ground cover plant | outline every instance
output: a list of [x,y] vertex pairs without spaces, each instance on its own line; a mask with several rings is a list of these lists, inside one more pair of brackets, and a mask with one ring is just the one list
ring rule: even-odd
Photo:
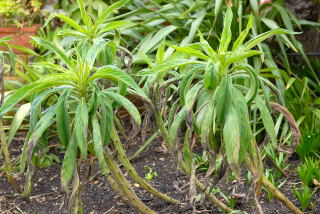
[[[163,146],[174,159],[176,168],[187,177],[188,192],[184,191],[192,211],[197,213],[197,206],[205,197],[212,203],[211,207],[225,213],[241,213],[247,211],[238,206],[239,195],[234,187],[229,193],[218,185],[227,180],[238,184],[244,179],[250,187],[249,193],[254,205],[254,213],[264,213],[265,203],[260,203],[267,194],[269,202],[279,200],[291,213],[317,212],[317,194],[320,182],[319,153],[319,99],[317,65],[310,61],[301,44],[295,37],[300,29],[300,22],[279,0],[259,5],[259,1],[149,1],[145,2],[124,0],[116,2],[104,2],[97,6],[99,1],[88,2],[77,0],[77,5],[70,9],[70,17],[62,13],[51,14],[43,26],[41,35],[33,37],[33,42],[39,49],[39,53],[19,47],[33,56],[33,62],[24,63],[12,53],[12,45],[7,44],[9,38],[0,39],[0,45],[6,49],[0,52],[1,86],[0,128],[1,142],[0,158],[4,165],[0,168],[21,198],[29,198],[37,183],[35,175],[38,168],[61,165],[60,175],[61,187],[67,197],[68,213],[86,213],[83,198],[85,191],[86,175],[90,175],[93,161],[99,165],[95,177],[101,174],[113,190],[124,202],[140,213],[158,213],[137,193],[136,186],[167,203],[177,206],[182,205],[181,201],[151,184],[161,176],[161,171],[153,166],[144,164],[142,175],[132,163],[150,144],[159,135],[163,141]],[[298,51],[308,69],[302,74],[297,74],[287,55],[288,51]],[[19,130],[26,130],[24,142],[18,156],[12,160],[10,146]],[[144,141],[132,155],[127,155],[126,148],[137,135]],[[4,70],[14,71],[25,81],[3,81]],[[289,191],[282,192],[293,172],[299,180]],[[25,174],[24,188],[19,189],[16,178]],[[153,127],[153,135],[146,141],[147,127]],[[26,74],[15,68],[18,60]],[[129,121],[123,126],[123,115],[128,115]],[[296,169],[291,173],[291,162],[294,158]],[[51,151],[53,141],[59,153]],[[133,127],[129,137],[125,132],[129,127]]]

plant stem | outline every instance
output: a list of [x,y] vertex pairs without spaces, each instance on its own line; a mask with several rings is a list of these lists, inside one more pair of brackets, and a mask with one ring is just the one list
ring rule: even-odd
[[282,201],[282,203],[288,207],[293,213],[298,214],[303,214],[303,212],[297,207],[284,195],[267,179],[263,174],[262,177],[261,182],[264,187],[272,194],[281,201]]
[[6,138],[5,133],[3,129],[2,119],[0,117],[0,133],[1,147],[3,150],[5,158],[5,163],[4,167],[7,178],[10,184],[14,187],[16,191],[18,191],[18,187],[12,173],[12,164],[10,156],[10,154],[7,143],[6,142]]
[[127,170],[132,178],[146,190],[153,195],[168,202],[172,204],[176,204],[180,203],[179,201],[168,196],[158,191],[142,178],[140,177],[133,166],[132,166],[125,153],[125,151],[122,146],[122,144],[116,131],[114,127],[111,134],[111,136],[113,144],[117,151],[118,157],[121,162],[126,170]]
[[155,138],[159,136],[160,132],[161,131],[158,131],[154,133],[141,147],[139,147],[129,159],[130,161],[137,157],[146,147],[152,143]]
[[156,214],[156,212],[155,212],[145,205],[137,196],[132,189],[132,188],[127,180],[114,160],[111,151],[107,147],[105,150],[105,157],[106,163],[114,179],[122,193],[122,195],[128,198],[128,202],[136,209],[143,214]]
[[73,189],[72,188],[72,193],[69,200],[69,208],[72,214],[81,214],[83,213],[81,195],[81,184],[79,176],[80,172],[81,164],[81,158],[78,162],[77,166],[74,170],[74,173],[72,185]]

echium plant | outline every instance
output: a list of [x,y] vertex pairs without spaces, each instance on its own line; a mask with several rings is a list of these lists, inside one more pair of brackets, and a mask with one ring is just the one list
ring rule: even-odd
[[[66,149],[61,170],[61,181],[63,189],[67,189],[69,182],[73,180],[72,184],[73,188],[70,200],[72,207],[73,213],[82,212],[80,193],[80,186],[79,173],[81,165],[87,158],[88,153],[94,155],[98,160],[102,171],[113,188],[122,198],[142,213],[155,213],[141,202],[120,170],[111,150],[115,149],[118,155],[118,159],[134,180],[151,193],[171,203],[179,202],[159,192],[139,176],[128,160],[114,125],[114,107],[123,106],[130,114],[137,124],[141,123],[140,115],[137,109],[124,95],[128,86],[136,94],[147,99],[145,94],[127,73],[112,65],[95,67],[94,63],[97,55],[95,44],[91,46],[85,55],[81,55],[76,48],[69,50],[69,57],[60,49],[50,42],[39,38],[33,38],[34,41],[58,55],[61,60],[61,64],[50,67],[57,73],[45,75],[38,80],[23,87],[7,97],[0,109],[0,115],[4,115],[23,99],[29,96],[33,96],[30,112],[30,129],[26,137],[20,164],[22,172],[28,164],[27,179],[22,196],[27,197],[31,191],[33,173],[35,168],[32,162],[32,156],[37,144],[46,139],[46,134],[51,130],[56,130],[60,142]],[[113,83],[113,87],[105,88],[98,80],[102,79]],[[111,141],[113,149],[107,148]],[[50,103],[49,107],[45,103]]]
[[[246,29],[242,31],[237,39],[231,45],[231,27],[233,15],[231,7],[228,7],[224,21],[224,27],[219,40],[219,47],[215,51],[199,32],[200,43],[191,44],[186,46],[170,46],[178,51],[159,64],[155,65],[149,60],[150,68],[141,71],[139,75],[150,76],[146,84],[153,79],[164,82],[173,92],[167,96],[172,98],[179,94],[178,101],[173,104],[168,114],[169,120],[167,126],[169,132],[164,130],[162,124],[158,123],[164,137],[168,142],[168,146],[183,155],[179,161],[179,165],[192,178],[191,183],[199,187],[195,178],[195,167],[192,155],[192,146],[198,139],[204,149],[212,154],[212,158],[217,158],[225,157],[228,164],[237,177],[243,162],[251,170],[258,194],[260,185],[262,185],[283,202],[295,213],[302,212],[293,204],[267,180],[263,174],[263,167],[260,152],[256,141],[252,124],[256,124],[262,119],[262,125],[271,140],[273,145],[276,146],[276,137],[274,123],[270,111],[273,106],[280,104],[273,103],[270,99],[280,100],[279,90],[268,80],[249,64],[249,57],[263,53],[252,48],[272,36],[282,34],[292,34],[293,32],[279,28],[266,32],[246,41],[253,23],[253,16],[249,17]],[[183,145],[179,146],[178,130],[186,126]],[[210,162],[210,170],[205,177],[210,177],[210,173],[220,171],[215,168],[215,159]],[[179,72],[171,70],[180,67]]]
[[[53,19],[58,18],[66,23],[71,28],[64,28],[60,30],[56,35],[55,41],[57,42],[60,41],[59,45],[67,50],[71,47],[76,44],[80,53],[87,52],[91,45],[97,46],[95,52],[99,52],[97,59],[100,65],[104,65],[111,64],[116,54],[116,50],[121,49],[128,53],[128,51],[120,45],[121,40],[120,33],[117,31],[121,28],[126,28],[134,26],[133,22],[127,20],[123,20],[111,21],[110,19],[113,11],[119,8],[128,2],[130,0],[122,0],[115,3],[110,6],[103,11],[99,11],[98,20],[92,20],[92,18],[86,10],[83,0],[77,0],[78,5],[80,10],[81,18],[81,24],[79,24],[74,20],[63,14],[57,13],[50,15],[47,20],[45,26]],[[60,36],[62,39],[61,41]]]

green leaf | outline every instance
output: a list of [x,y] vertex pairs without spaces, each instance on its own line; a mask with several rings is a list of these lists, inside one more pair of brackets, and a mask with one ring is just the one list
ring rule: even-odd
[[266,105],[267,104],[264,104],[261,98],[257,96],[255,99],[258,110],[259,109],[264,126],[270,138],[273,145],[276,146],[277,141],[276,139],[276,135],[274,122],[270,113]]
[[172,32],[177,29],[177,27],[172,25],[166,27],[161,29],[161,31],[158,31],[153,37],[141,44],[139,51],[146,53],[147,53],[159,43],[168,35]]
[[207,60],[211,59],[209,57],[205,55],[200,51],[190,47],[181,47],[168,44],[171,47],[178,51],[186,54],[191,56],[195,56],[201,59]]
[[99,122],[95,115],[92,118],[92,126],[93,134],[92,132],[93,137],[93,141],[95,154],[99,162],[100,168],[102,169],[103,173],[105,173],[107,172],[107,168],[104,156],[103,142],[101,134]]
[[81,98],[81,100],[79,101],[75,116],[75,128],[74,126],[75,131],[75,135],[76,141],[81,153],[82,159],[86,159],[87,157],[87,139],[88,119],[88,110],[85,98]]
[[120,28],[124,28],[133,27],[135,24],[133,22],[125,20],[121,20],[119,21],[114,21],[106,24],[102,26],[99,30],[99,34],[100,34],[111,31],[112,30]]
[[[273,20],[272,19],[262,18],[262,21],[271,29],[279,29],[279,27],[277,23]],[[278,34],[282,40],[286,43],[288,47],[292,48],[293,50],[297,52],[297,49],[296,48],[292,43],[287,37],[288,36],[284,35]],[[286,33],[289,34],[296,34],[290,29],[289,28],[290,33]]]
[[61,172],[61,184],[64,190],[67,190],[68,183],[70,182],[73,176],[74,170],[76,165],[77,151],[77,145],[76,140],[74,135],[73,134],[69,143],[66,151],[64,155],[64,158],[62,163]]
[[226,119],[223,129],[223,140],[225,144],[226,154],[227,160],[231,167],[233,171],[237,173],[238,175],[239,163],[240,142],[240,131],[239,118],[237,113],[234,107],[230,107]]
[[7,143],[9,146],[14,137],[16,133],[26,116],[29,115],[31,107],[31,105],[30,103],[26,103],[26,104],[21,105],[16,112],[12,121],[10,127],[8,135]]
[[63,60],[69,68],[72,68],[73,66],[72,62],[71,62],[65,54],[63,50],[60,49],[51,42],[50,41],[35,37],[31,37],[38,45],[43,46],[47,48],[51,51],[53,52]]
[[126,84],[140,94],[141,96],[146,97],[146,96],[142,90],[141,89],[129,75],[118,68],[114,66],[104,66],[100,68],[99,68],[96,73],[95,73],[89,78],[89,82],[90,81],[101,78],[105,78],[115,81],[113,82],[117,82],[118,80]]
[[244,50],[240,51],[239,51],[232,54],[228,59],[226,64],[228,65],[236,62],[243,61],[250,57],[257,55],[263,54],[264,53],[259,51],[253,50],[242,51]]
[[70,136],[70,128],[69,123],[70,125],[68,110],[67,104],[67,100],[69,92],[68,90],[64,90],[57,102],[56,113],[56,120],[58,137],[59,137],[61,143],[65,146],[67,146],[69,142]]
[[231,86],[232,88],[231,81],[229,74],[222,79],[221,83],[217,89],[215,96],[215,106],[217,114],[217,120],[219,124],[222,124],[224,122],[226,115],[226,113],[231,104]]
[[10,95],[6,98],[5,99],[3,104],[0,108],[0,116],[3,115],[12,109],[12,107],[25,98],[33,94],[33,93],[37,93],[40,92],[45,89],[60,83],[54,82],[43,83],[39,82],[33,82],[35,83],[31,83],[17,90],[11,95]]
[[48,17],[46,22],[42,28],[43,28],[54,18],[58,18],[66,23],[78,31],[84,34],[87,34],[87,30],[86,29],[82,27],[73,20],[70,18],[62,14],[56,13],[57,14],[53,14]]
[[27,158],[28,155],[29,159],[28,157],[29,161],[31,158],[32,152],[36,144],[43,135],[48,128],[52,125],[54,121],[53,118],[55,114],[56,105],[51,105],[53,106],[49,107],[37,123],[34,130],[31,131],[33,132],[28,132],[23,149],[23,151],[21,155],[20,168],[21,172],[24,171],[25,166],[25,162]]
[[113,99],[114,101],[118,103],[127,110],[130,115],[132,116],[136,123],[140,125],[141,123],[141,119],[140,114],[138,110],[133,104],[133,103],[123,96],[119,94],[106,90],[102,92],[103,95]]
[[118,8],[120,8],[120,7],[130,1],[128,0],[122,0],[120,1],[119,1],[108,7],[100,17],[98,18],[97,23],[97,24],[101,24],[102,23],[110,16],[112,12]]
[[98,38],[93,40],[93,44],[92,44],[87,52],[86,57],[86,59],[90,67],[93,66],[96,59],[98,55],[105,47],[108,43],[103,39],[102,38]]
[[253,18],[252,14],[250,14],[247,26],[245,30],[241,32],[239,36],[235,42],[234,42],[232,50],[233,51],[237,50],[242,44],[246,38],[249,32],[252,27],[253,22]]
[[231,27],[233,16],[232,10],[231,7],[232,6],[228,6],[226,14],[224,19],[224,23],[223,30],[221,36],[219,48],[219,53],[222,53],[227,52],[229,44],[231,40],[232,35],[231,31]]
[[285,29],[279,28],[275,29],[274,29],[261,34],[250,40],[244,44],[244,48],[248,50],[252,48],[263,41],[270,37],[275,36],[273,35],[286,34],[294,34],[294,32]]
[[190,89],[186,95],[185,102],[186,109],[187,111],[191,111],[197,98],[199,92],[202,87],[202,83],[199,83],[197,84]]
[[171,126],[169,131],[171,140],[173,141],[171,142],[175,142],[175,141],[177,137],[177,133],[182,123],[185,119],[187,114],[186,108],[184,106],[175,117],[173,122]]
[[138,73],[139,76],[149,75],[153,75],[165,72],[175,68],[192,64],[196,64],[200,63],[201,64],[203,62],[198,61],[182,59],[176,59],[174,60],[168,61],[162,64],[154,66],[152,69],[145,69]]
[[108,102],[104,102],[106,103],[102,103],[101,108],[101,119],[100,121],[101,133],[103,145],[105,145],[108,143],[109,143],[110,138],[112,129],[113,127],[113,120],[114,122],[113,115],[113,110],[110,103]]
[[85,9],[85,7],[83,3],[83,0],[77,0],[79,6],[81,17],[84,23],[87,27],[89,30],[92,24],[91,19]]

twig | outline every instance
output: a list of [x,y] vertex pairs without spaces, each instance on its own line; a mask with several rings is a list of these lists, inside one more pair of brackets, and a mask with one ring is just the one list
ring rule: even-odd
[[22,211],[17,205],[13,204],[17,210],[21,212],[23,214],[24,214],[26,213]]
[[114,209],[115,206],[113,206],[103,214],[106,214],[110,212]]
[[284,172],[272,158],[269,154],[266,154],[267,157],[276,168],[283,176],[288,177],[287,173]]

